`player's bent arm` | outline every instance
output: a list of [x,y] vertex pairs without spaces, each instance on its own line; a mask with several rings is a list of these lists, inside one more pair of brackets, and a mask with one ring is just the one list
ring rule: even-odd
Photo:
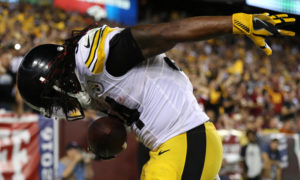
[[211,38],[220,35],[226,34],[232,32],[232,16],[205,16],[203,17],[196,17],[188,18],[172,22],[166,23],[157,24],[139,25],[131,27],[131,32],[133,37],[139,46],[145,58],[151,57],[164,52],[170,49],[177,43],[182,42],[202,40]]

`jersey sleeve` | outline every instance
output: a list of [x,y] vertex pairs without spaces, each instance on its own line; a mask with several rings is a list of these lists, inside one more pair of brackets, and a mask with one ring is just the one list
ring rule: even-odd
[[105,25],[100,28],[93,29],[92,31],[88,33],[87,45],[85,47],[91,46],[88,48],[90,49],[87,57],[84,62],[86,67],[93,73],[91,74],[99,74],[103,72],[105,62],[108,56],[110,47],[110,43],[109,43],[112,38],[121,31],[123,30],[119,28],[112,28]]
[[115,35],[110,42],[110,46],[108,58],[106,62],[106,69],[109,74],[116,77],[119,77],[125,74],[132,68],[144,60],[145,60],[141,50],[133,37],[131,33],[131,29],[130,28],[126,28],[121,32]]
[[90,30],[87,34],[82,37],[78,44],[78,48],[75,52],[75,56],[77,63],[78,68],[88,74],[96,75],[101,73],[105,71],[107,73],[114,77],[119,77],[125,74],[133,67],[138,64],[145,59],[138,45],[134,39],[131,33],[130,28],[112,28],[108,26],[104,25],[104,26]]
[[106,25],[103,26],[98,28],[91,29],[93,30],[88,31],[86,35],[82,37],[78,44],[78,49],[75,55],[76,59],[80,59],[81,64],[87,68],[91,74],[99,74],[103,72],[105,64],[105,62],[108,56],[110,47],[110,40],[117,34],[123,30],[124,29],[118,28],[112,28]]

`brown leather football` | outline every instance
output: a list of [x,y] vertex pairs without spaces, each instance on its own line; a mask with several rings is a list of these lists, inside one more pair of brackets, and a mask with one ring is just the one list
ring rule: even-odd
[[88,138],[89,150],[93,152],[96,156],[96,159],[109,159],[115,157],[115,155],[119,153],[124,149],[126,145],[127,135],[126,129],[121,120],[115,117],[110,116],[106,116],[100,118],[96,120],[89,126],[88,131]]

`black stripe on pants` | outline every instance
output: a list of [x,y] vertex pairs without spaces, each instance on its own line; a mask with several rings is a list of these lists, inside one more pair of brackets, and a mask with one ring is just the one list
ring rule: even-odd
[[206,137],[205,128],[204,124],[201,125],[187,132],[187,151],[185,164],[182,176],[182,180],[200,180],[204,165],[205,160],[206,144]]

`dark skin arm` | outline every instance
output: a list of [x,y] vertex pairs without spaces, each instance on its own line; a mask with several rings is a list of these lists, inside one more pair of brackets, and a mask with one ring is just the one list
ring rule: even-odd
[[188,18],[172,22],[158,24],[138,25],[131,28],[132,35],[136,41],[140,48],[145,58],[151,57],[164,52],[170,49],[176,45],[176,43],[183,42],[203,40],[207,39],[221,35],[232,33],[232,16],[203,16],[201,17],[196,17]]

